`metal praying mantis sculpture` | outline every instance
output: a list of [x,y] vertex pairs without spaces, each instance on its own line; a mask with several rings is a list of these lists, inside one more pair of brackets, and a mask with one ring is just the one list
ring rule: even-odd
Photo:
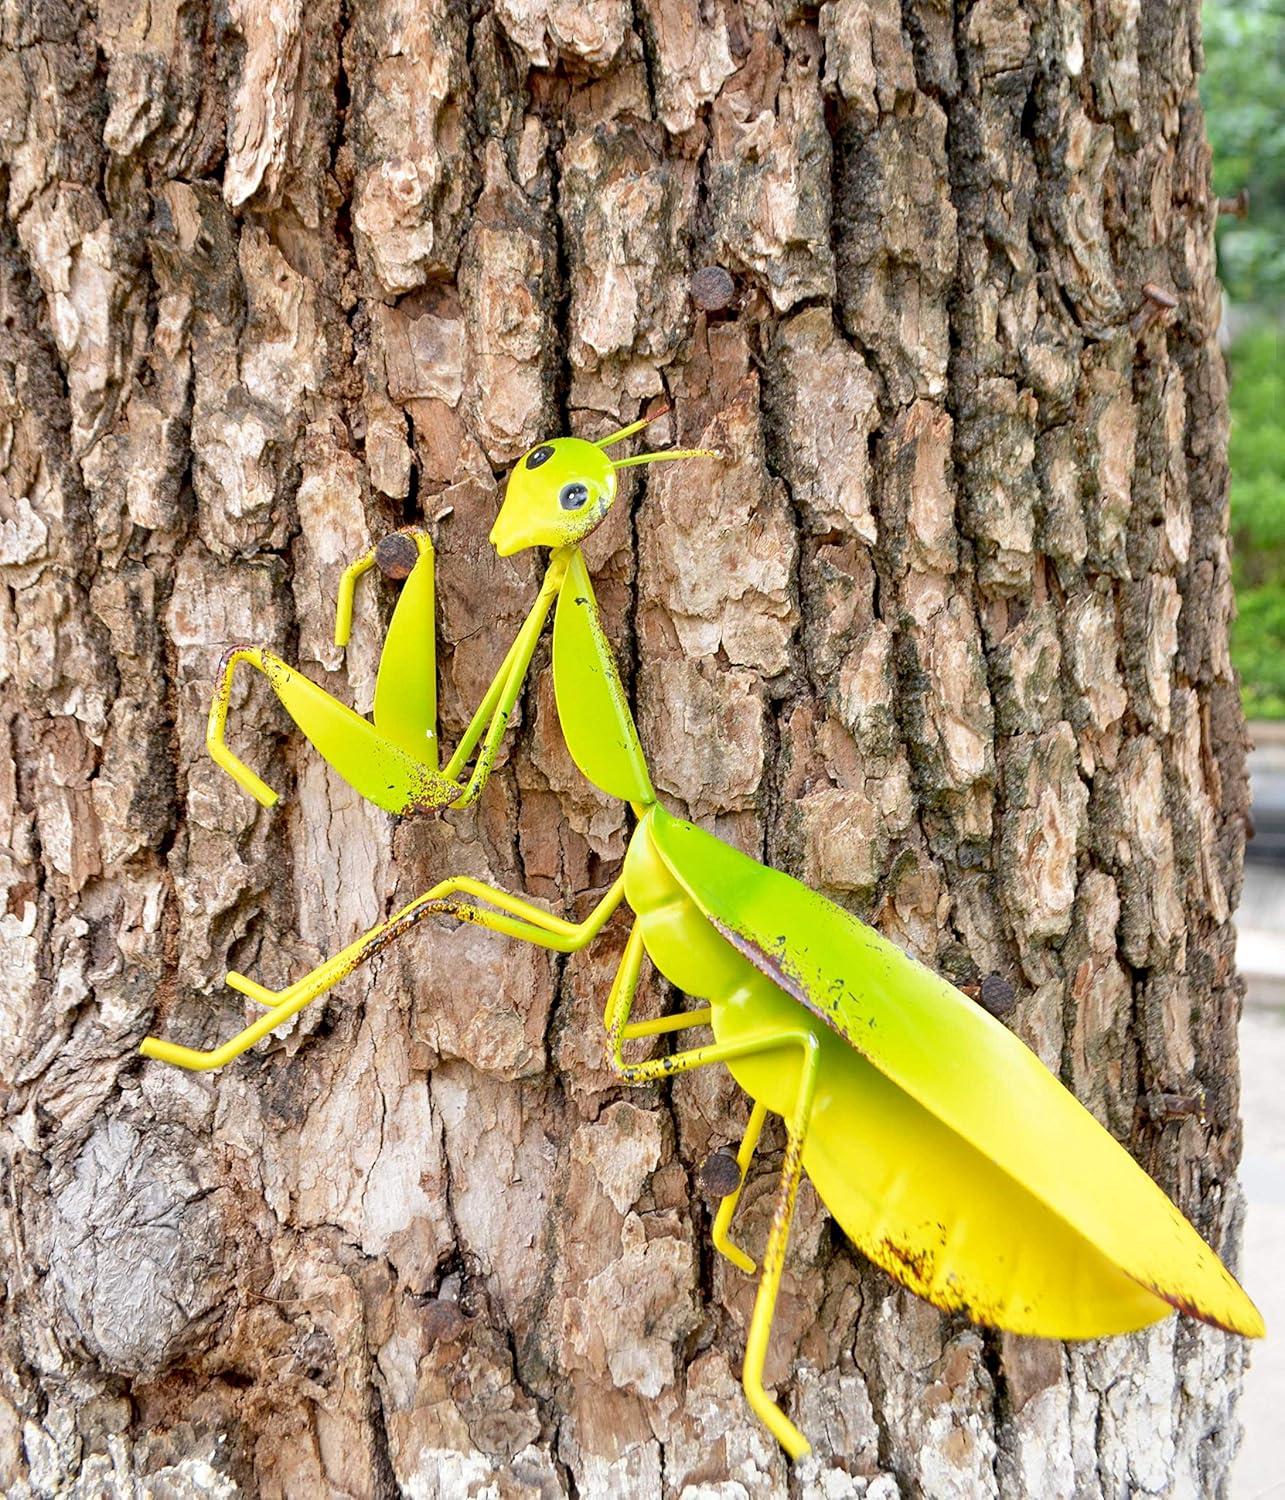
[[[265,805],[276,797],[223,743],[231,674],[238,660],[264,671],[292,716],[337,772],[378,805],[395,812],[470,803],[483,785],[554,599],[553,670],[557,707],[567,747],[583,774],[607,795],[629,802],[637,818],[620,876],[585,920],[572,924],[515,895],[466,877],[450,877],[281,992],[231,973],[227,982],[267,1008],[263,1017],[220,1048],[201,1052],[149,1036],[143,1054],[190,1068],[220,1067],[425,916],[442,913],[560,953],[590,944],[623,902],[634,922],[604,1010],[612,1067],[624,1081],[637,1084],[722,1064],[755,1102],[737,1156],[739,1182],[718,1208],[711,1233],[716,1250],[750,1276],[756,1264],[728,1235],[746,1173],[769,1112],[783,1117],[788,1141],[746,1345],[743,1384],[750,1405],[793,1459],[810,1445],[764,1388],[762,1376],[799,1181],[804,1171],[853,1244],[915,1294],[982,1324],[1045,1337],[1079,1339],[1140,1329],[1177,1309],[1233,1332],[1259,1337],[1264,1323],[1245,1293],[1162,1190],[1013,1034],[959,991],[838,906],[670,813],[658,802],[579,544],[613,504],[620,467],[698,455],[674,450],[612,461],[605,450],[647,424],[640,421],[596,443],[566,437],[534,447],[515,468],[490,540],[504,557],[535,545],[554,549],[538,598],[447,767],[438,770],[433,671],[433,551],[420,535],[379,666],[372,725],[268,653],[244,647],[229,654],[210,717],[211,754]],[[673,985],[706,1003],[656,1020],[630,1021],[644,954]],[[707,1027],[714,1040],[643,1061],[625,1061],[625,1042]],[[340,589],[336,641],[347,641],[355,579],[373,564],[373,552],[348,569]],[[458,779],[475,750],[478,756],[467,783]]]

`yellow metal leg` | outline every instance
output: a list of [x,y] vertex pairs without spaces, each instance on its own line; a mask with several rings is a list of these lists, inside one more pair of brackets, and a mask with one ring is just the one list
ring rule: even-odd
[[[647,1021],[630,1022],[629,1018],[639,979],[644,948],[641,925],[635,922],[611,988],[604,1016],[614,1069],[620,1073],[627,1067],[621,1054],[625,1040],[675,1032],[709,1024],[711,1015],[709,1007],[674,1014]],[[728,1230],[743,1188],[747,1169],[758,1141],[767,1113],[766,1107],[756,1102],[737,1156],[742,1179],[734,1191],[721,1202],[714,1221],[712,1239],[716,1249],[746,1274],[754,1274],[756,1267],[752,1259],[729,1240]]]
[[722,1200],[714,1220],[711,1237],[715,1249],[733,1264],[748,1275],[753,1275],[756,1270],[755,1262],[730,1239],[728,1232],[745,1183],[747,1173],[767,1115],[767,1107],[756,1100],[736,1158],[740,1179],[735,1189]]
[[424,532],[412,531],[400,534],[414,542],[417,559],[403,582],[385,637],[375,687],[372,715],[376,728],[415,759],[438,770],[435,572],[435,559],[431,540]]
[[465,808],[477,798],[488,779],[511,714],[519,696],[546,619],[560,588],[567,564],[566,558],[555,554],[535,602],[489,689],[443,773],[448,780],[458,779],[468,758],[481,740],[481,746],[469,780],[451,807]]
[[355,586],[357,581],[376,564],[376,550],[372,547],[369,551],[349,565],[341,576],[337,594],[334,644],[342,649],[348,645],[351,633]]
[[[466,876],[447,879],[283,990],[275,991],[233,970],[226,977],[230,986],[265,1008],[265,1014],[219,1048],[208,1050],[187,1048],[150,1035],[139,1047],[143,1055],[197,1071],[217,1068],[234,1059],[284,1021],[334,987],[362,963],[426,917],[444,914],[558,952],[576,952],[594,938],[623,899],[623,877],[617,880],[586,919],[575,925],[518,897]],[[489,902],[496,911],[456,899],[462,894]]]
[[258,648],[243,646],[234,648],[226,653],[220,665],[219,677],[208,720],[206,742],[209,754],[239,785],[265,807],[272,807],[278,801],[278,794],[228,748],[225,738],[233,676],[237,664],[243,662],[271,679],[265,658],[269,655]]
[[743,1384],[749,1404],[794,1461],[810,1453],[810,1444],[765,1390],[762,1378],[802,1169],[802,1156],[812,1105],[816,1073],[815,1050],[807,1052],[798,1095],[787,1129],[787,1143],[782,1175],[746,1345]]
[[[815,1089],[817,1042],[808,1031],[781,1030],[731,1042],[719,1043],[636,1064],[617,1064],[617,1070],[627,1082],[650,1082],[716,1063],[725,1064],[750,1055],[799,1048],[803,1057],[798,1094],[787,1124],[787,1147],[783,1171],[746,1346],[743,1383],[748,1403],[794,1461],[808,1455],[811,1446],[763,1387],[762,1377],[802,1167],[802,1153]],[[621,993],[617,1007],[626,1013],[633,994]]]
[[630,1022],[629,1018],[636,993],[644,950],[641,926],[636,920],[630,933],[624,954],[613,981],[604,1013],[604,1022],[609,1038],[611,1066],[620,1073],[625,1067],[621,1053],[624,1040],[672,1033],[709,1024],[711,1012],[708,1006],[688,1012],[680,1012],[646,1021]]

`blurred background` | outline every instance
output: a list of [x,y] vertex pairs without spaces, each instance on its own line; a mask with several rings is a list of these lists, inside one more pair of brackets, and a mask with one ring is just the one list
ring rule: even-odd
[[1233,1475],[1232,1500],[1285,1500],[1285,1170],[1285,365],[1281,360],[1285,325],[1285,0],[1207,0],[1203,10],[1206,63],[1203,92],[1221,210],[1218,227],[1219,270],[1224,289],[1224,339],[1231,385],[1231,512],[1238,616],[1232,646],[1253,741],[1251,768],[1256,835],[1248,847],[1246,881],[1239,917],[1238,958],[1249,987],[1242,1023],[1245,1154],[1241,1173],[1249,1204],[1241,1275],[1265,1314],[1270,1336],[1254,1350],[1241,1411],[1246,1437]]

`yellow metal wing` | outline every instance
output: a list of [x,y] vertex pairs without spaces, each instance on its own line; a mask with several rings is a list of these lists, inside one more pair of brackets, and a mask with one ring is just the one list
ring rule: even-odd
[[[809,1153],[808,1171],[828,1204],[866,1252],[917,1291],[947,1305],[967,1305],[978,1320],[1019,1327],[1005,1278],[1014,1275],[1005,1241],[1024,1196],[1046,1226],[1023,1254],[1065,1256],[1074,1237],[1153,1296],[1198,1318],[1253,1337],[1263,1334],[1262,1319],[1244,1292],[1163,1191],[1011,1032],[940,977],[823,897],[656,807],[650,814],[654,844],[677,880],[719,932],[772,984],[820,1018],[887,1081],[878,1110],[871,1107],[872,1076],[858,1079],[847,1115],[842,1097]],[[1137,1300],[1132,1311],[1113,1292],[1097,1320],[1085,1300],[1101,1282],[1089,1257],[1076,1260],[1083,1283],[1049,1281],[1051,1302],[1022,1320],[1023,1331],[1079,1337],[1140,1326],[1160,1312]],[[976,1286],[953,1302],[948,1294],[951,1263],[968,1262]],[[999,1221],[964,1212],[971,1172]],[[913,1235],[880,1250],[879,1219]],[[900,1180],[898,1153],[922,1167]],[[973,1253],[951,1243],[962,1234],[972,1239]],[[988,1255],[996,1268],[985,1285]]]
[[[976,1322],[1030,1335],[1074,1339],[1132,1331],[1172,1314],[1172,1307],[1119,1268],[1101,1249],[832,1033],[846,1057],[835,1067],[824,1069],[804,1150],[804,1168],[845,1233],[864,1254],[913,1291],[943,1309],[962,1311]],[[1046,1164],[1050,1173],[1060,1168],[1056,1157]]]

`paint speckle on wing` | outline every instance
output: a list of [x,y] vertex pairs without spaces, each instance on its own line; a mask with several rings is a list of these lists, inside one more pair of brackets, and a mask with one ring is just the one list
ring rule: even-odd
[[861,1012],[859,997],[842,979],[836,977],[824,991],[817,992],[809,987],[787,955],[799,950],[799,944],[790,942],[787,934],[779,934],[775,940],[776,953],[771,953],[759,943],[712,916],[710,922],[723,938],[782,990],[837,1033],[857,1047],[850,1030],[855,1021],[872,1030],[876,1024],[873,1016]]

